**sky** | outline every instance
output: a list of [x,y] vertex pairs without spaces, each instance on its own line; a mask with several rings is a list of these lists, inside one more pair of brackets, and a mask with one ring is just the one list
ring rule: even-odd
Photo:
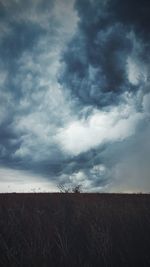
[[89,192],[150,192],[150,78],[149,74],[150,66],[150,0],[144,0],[87,0],[0,0],[0,192],[51,191],[58,191],[58,185],[62,184],[68,187],[80,184],[83,190]]

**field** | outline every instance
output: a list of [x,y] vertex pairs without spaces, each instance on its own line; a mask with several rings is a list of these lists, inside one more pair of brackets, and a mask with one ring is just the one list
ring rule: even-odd
[[94,194],[72,193],[40,193],[18,194],[0,194],[0,266],[21,266],[26,266],[30,267],[35,266],[48,266],[53,267],[58,266],[81,267],[114,266],[116,267],[127,266],[150,266],[150,195],[142,194]]

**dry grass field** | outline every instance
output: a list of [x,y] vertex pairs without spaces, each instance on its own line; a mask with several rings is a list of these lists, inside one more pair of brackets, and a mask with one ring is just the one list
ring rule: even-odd
[[150,195],[142,194],[97,194],[75,193],[31,193],[18,194],[0,194],[0,267],[26,266],[30,267],[35,266],[51,266],[86,267],[109,266],[135,266],[150,266]]

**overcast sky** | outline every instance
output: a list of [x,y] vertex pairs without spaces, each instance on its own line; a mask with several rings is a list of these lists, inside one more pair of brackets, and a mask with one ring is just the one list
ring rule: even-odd
[[150,0],[144,0],[15,0],[0,0],[0,192],[37,191],[56,191],[58,184],[81,184],[84,191],[129,192],[150,192],[150,78],[149,74],[150,66]]

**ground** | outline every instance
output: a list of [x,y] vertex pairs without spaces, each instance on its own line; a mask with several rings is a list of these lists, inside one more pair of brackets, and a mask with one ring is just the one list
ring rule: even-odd
[[0,194],[0,267],[15,266],[46,266],[92,267],[103,266],[150,266],[150,194],[96,194],[74,193],[32,193],[14,194]]

